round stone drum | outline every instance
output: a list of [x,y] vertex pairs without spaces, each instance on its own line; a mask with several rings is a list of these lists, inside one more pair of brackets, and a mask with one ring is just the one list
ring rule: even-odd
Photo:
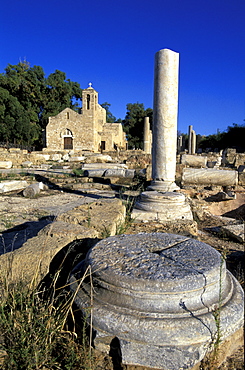
[[226,269],[226,265],[219,252],[210,246],[194,239],[183,236],[165,233],[141,233],[134,235],[123,235],[110,237],[99,242],[89,251],[82,265],[78,267],[72,276],[72,289],[76,289],[77,280],[90,265],[92,273],[92,290],[90,282],[85,280],[77,295],[76,303],[88,317],[89,307],[92,312],[92,321],[95,337],[94,342],[98,349],[109,350],[111,341],[116,337],[119,342],[123,363],[138,365],[167,370],[190,369],[204,357],[211,343],[215,341],[217,330],[217,321],[214,314],[220,308],[220,331],[224,340],[243,326],[243,291],[239,284],[230,272]]

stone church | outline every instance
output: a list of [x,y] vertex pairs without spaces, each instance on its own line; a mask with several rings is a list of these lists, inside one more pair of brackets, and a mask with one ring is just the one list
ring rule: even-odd
[[45,150],[55,151],[64,150],[72,150],[76,152],[81,151],[89,151],[94,152],[109,151],[121,149],[122,150],[127,148],[126,134],[123,131],[121,123],[106,123],[106,110],[98,104],[98,94],[90,84],[88,88],[83,90],[82,97],[82,108],[81,113],[78,113],[69,108],[65,109],[57,115],[49,118],[45,134]]

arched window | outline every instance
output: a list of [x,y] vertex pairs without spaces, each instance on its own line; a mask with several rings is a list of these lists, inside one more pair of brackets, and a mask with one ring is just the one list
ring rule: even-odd
[[91,95],[87,94],[87,110],[91,109],[90,108],[90,96]]
[[67,128],[63,131],[62,136],[65,137],[65,136],[68,137],[72,137],[73,135],[71,130]]

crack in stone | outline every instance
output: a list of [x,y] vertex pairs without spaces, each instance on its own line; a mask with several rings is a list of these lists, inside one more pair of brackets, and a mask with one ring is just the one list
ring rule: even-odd
[[152,253],[160,255],[162,251],[169,249],[178,245],[191,239],[189,238],[185,238],[187,239],[184,239],[180,241],[178,241],[169,246],[159,248],[159,250],[157,246],[156,247],[152,247],[148,248],[149,252]]

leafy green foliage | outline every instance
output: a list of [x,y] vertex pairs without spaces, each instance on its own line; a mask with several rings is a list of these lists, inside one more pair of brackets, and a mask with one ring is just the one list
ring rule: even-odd
[[112,104],[110,104],[107,102],[103,103],[101,105],[106,111],[106,122],[111,123],[117,122],[116,121],[116,117],[111,113],[109,109],[111,105]]
[[150,122],[152,122],[152,118],[153,112],[151,108],[144,109],[144,104],[138,103],[131,104],[127,104],[127,110],[125,118],[122,122],[125,131],[127,135],[129,148],[143,149],[143,142],[144,122],[144,117],[150,117]]
[[58,70],[50,74],[46,79],[42,67],[38,66],[30,67],[29,63],[25,61],[15,65],[8,65],[3,74],[0,74],[0,141],[13,142],[17,144],[37,145],[41,146],[41,130],[45,128],[49,116],[55,115],[67,107],[77,111],[80,107],[79,100],[81,104],[82,90],[79,84],[66,78],[66,74]]
[[235,148],[239,152],[245,152],[245,139],[244,141],[245,133],[245,124],[242,125],[234,124],[232,126],[228,126],[226,132],[219,132],[216,134],[207,136],[201,139],[198,147],[204,149],[210,148],[212,150],[217,149],[219,150],[228,148]]

